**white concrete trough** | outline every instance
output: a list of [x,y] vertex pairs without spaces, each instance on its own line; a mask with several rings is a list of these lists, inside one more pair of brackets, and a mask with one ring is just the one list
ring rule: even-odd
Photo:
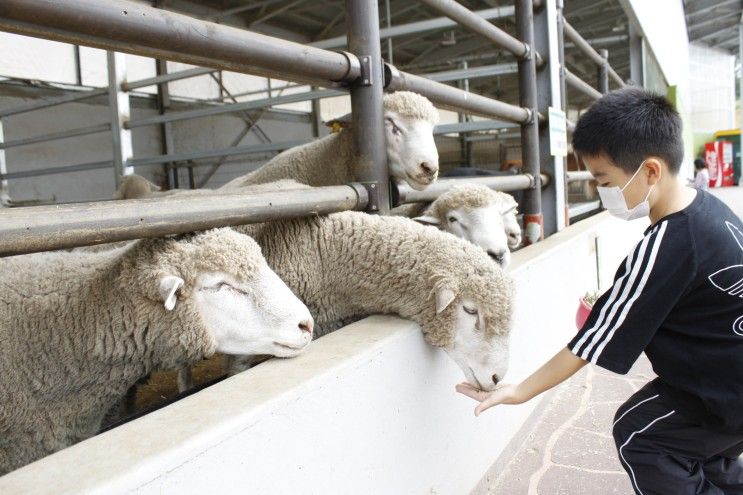
[[[0,494],[110,494],[125,493],[147,494],[234,493],[287,494],[459,494],[482,491],[498,472],[527,430],[530,417],[549,396],[518,406],[500,406],[475,419],[473,401],[453,391],[464,376],[445,353],[426,344],[416,324],[391,316],[374,316],[315,341],[303,355],[289,360],[273,359],[169,406],[38,461],[0,478]],[[521,380],[567,343],[575,331],[574,318],[578,298],[586,292],[610,284],[616,266],[641,235],[644,223],[615,221],[604,213],[590,218],[516,254],[510,270],[518,291],[511,349],[511,365],[506,381]]]

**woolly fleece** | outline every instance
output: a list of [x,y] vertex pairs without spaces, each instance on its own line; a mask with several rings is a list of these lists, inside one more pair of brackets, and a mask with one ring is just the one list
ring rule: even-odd
[[[203,272],[224,271],[248,283],[265,263],[258,246],[253,240],[230,229],[217,229],[196,235],[137,241],[122,247],[100,252],[53,252],[0,259],[0,356],[0,464],[0,475],[95,434],[104,415],[138,379],[157,369],[168,369],[191,364],[214,353],[216,343],[203,325],[191,297],[198,275]],[[180,276],[185,281],[173,311],[166,311],[158,291],[159,279],[164,275]]]

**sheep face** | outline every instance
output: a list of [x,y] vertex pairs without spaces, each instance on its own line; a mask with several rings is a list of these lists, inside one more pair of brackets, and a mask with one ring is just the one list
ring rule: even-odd
[[446,212],[444,219],[430,216],[417,217],[415,220],[419,222],[437,226],[441,229],[476,245],[484,249],[489,256],[502,267],[506,267],[510,262],[509,242],[505,229],[504,216],[500,206],[497,204],[479,208],[457,208]]
[[515,249],[520,246],[522,239],[522,231],[519,223],[517,219],[517,212],[515,206],[503,214],[504,229],[508,239],[508,247],[511,249]]
[[397,180],[407,182],[414,190],[423,190],[437,179],[439,168],[439,158],[433,135],[434,124],[429,120],[407,117],[390,110],[385,110],[385,128],[388,164],[391,176]]
[[482,390],[492,390],[506,373],[509,359],[509,337],[507,332],[492,333],[492,329],[486,328],[496,316],[488,313],[487,305],[477,302],[476,298],[457,297],[453,291],[444,288],[436,293],[437,314],[447,313],[449,322],[454,326],[453,338],[442,347],[463,372],[468,382]]
[[307,308],[268,266],[264,264],[248,281],[242,281],[227,273],[217,272],[204,273],[198,278],[194,295],[196,306],[203,320],[216,342],[216,351],[228,354],[252,355],[257,354],[291,357],[301,352],[312,339],[314,322]]

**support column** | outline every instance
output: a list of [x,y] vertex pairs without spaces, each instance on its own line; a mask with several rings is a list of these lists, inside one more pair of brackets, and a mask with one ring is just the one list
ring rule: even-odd
[[524,190],[524,203],[522,207],[524,214],[524,241],[526,245],[535,243],[543,239],[543,219],[541,205],[541,184],[539,154],[539,134],[537,112],[537,90],[534,39],[534,28],[533,5],[532,0],[515,0],[515,17],[517,38],[529,47],[529,53],[518,61],[518,70],[520,101],[520,106],[529,109],[531,113],[531,119],[526,123],[521,125],[522,164],[524,172],[531,174],[534,178],[534,188]]
[[[354,143],[357,152],[354,170],[355,180],[366,183],[371,193],[369,211],[385,214],[389,212],[390,205],[389,182],[385,138],[383,104],[383,70],[379,36],[379,18],[377,2],[365,0],[346,0],[348,35],[348,50],[359,58],[362,66],[360,78],[351,85],[352,122]],[[372,200],[376,190],[377,202]]]
[[644,63],[643,58],[642,36],[638,30],[630,20],[629,25],[629,40],[630,62],[630,78],[633,84],[640,87],[644,86],[644,71],[643,67]]
[[601,56],[603,60],[603,64],[598,67],[597,72],[597,87],[599,91],[603,94],[607,94],[609,92],[608,69],[608,50],[604,49],[597,50]]
[[[172,133],[172,123],[165,122],[160,125],[161,129],[161,152],[166,155],[170,155],[175,153],[174,144]],[[168,81],[157,85],[157,102],[159,114],[161,115],[165,114],[170,105]],[[178,188],[179,184],[178,169],[173,162],[163,164],[166,182],[166,189],[171,189]],[[156,72],[158,76],[167,74],[167,61],[160,59],[156,59]]]
[[[3,178],[4,179],[0,179],[0,206],[8,206],[10,203],[9,189],[9,185],[8,180]],[[0,148],[0,174],[7,174],[7,168],[5,150],[4,148]],[[3,123],[0,119],[0,142],[5,142],[4,136]]]
[[740,67],[739,80],[739,90],[740,96],[739,96],[741,120],[738,125],[743,128],[743,16],[741,19],[741,24],[739,24],[739,51],[738,55]]
[[[534,27],[535,47],[538,52],[547,55],[545,58],[547,62],[537,73],[537,96],[538,111],[546,117],[549,113],[549,107],[564,109],[565,105],[562,95],[564,81],[561,77],[561,66],[559,62],[563,57],[560,51],[558,18],[561,14],[561,0],[545,0],[544,5],[534,13]],[[539,128],[539,156],[542,171],[553,179],[542,191],[542,204],[544,235],[550,235],[562,229],[567,225],[566,170],[565,157],[551,155],[550,138],[550,126],[548,121]]]
[[131,133],[129,129],[124,128],[124,122],[130,121],[130,107],[128,94],[122,90],[122,83],[127,81],[125,57],[123,53],[107,51],[109,93],[109,103],[111,114],[111,125],[113,148],[113,161],[115,174],[115,187],[119,187],[119,177],[133,173],[133,167],[127,165],[128,160],[133,157],[133,149]]

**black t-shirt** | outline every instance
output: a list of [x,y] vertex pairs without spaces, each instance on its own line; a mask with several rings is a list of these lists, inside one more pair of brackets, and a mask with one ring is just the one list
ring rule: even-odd
[[727,206],[709,193],[699,190],[692,203],[685,209],[667,216],[648,228],[644,236],[617,271],[613,286],[597,300],[587,321],[567,346],[575,355],[616,373],[625,374],[644,350],[658,376],[655,383],[662,398],[678,412],[707,427],[725,431],[743,432],[743,223]]

